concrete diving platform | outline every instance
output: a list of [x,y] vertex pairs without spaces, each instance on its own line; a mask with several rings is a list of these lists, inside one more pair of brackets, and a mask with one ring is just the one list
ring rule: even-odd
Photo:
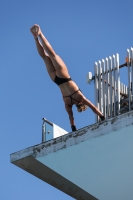
[[11,154],[10,159],[11,163],[19,167],[40,179],[44,181],[67,194],[76,199],[83,200],[97,200],[95,199],[104,200],[133,200],[133,126],[133,111],[128,112],[110,119],[87,126],[74,132],[68,133],[56,138],[54,138],[42,143]]

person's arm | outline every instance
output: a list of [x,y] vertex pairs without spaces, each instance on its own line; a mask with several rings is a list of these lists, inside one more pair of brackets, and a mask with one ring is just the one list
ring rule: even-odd
[[65,107],[68,114],[71,126],[72,131],[76,131],[77,130],[74,122],[74,118],[72,108],[72,106],[70,105],[65,104]]

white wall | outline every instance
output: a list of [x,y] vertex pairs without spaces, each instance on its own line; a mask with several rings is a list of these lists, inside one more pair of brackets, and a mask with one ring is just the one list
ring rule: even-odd
[[65,177],[97,198],[101,200],[133,200],[133,125],[129,125],[121,129],[87,140],[76,145],[71,146],[67,148],[49,154],[44,156],[38,157],[36,159],[43,163],[58,173]]

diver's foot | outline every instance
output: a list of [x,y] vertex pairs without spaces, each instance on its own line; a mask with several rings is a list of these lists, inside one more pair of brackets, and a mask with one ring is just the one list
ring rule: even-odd
[[30,30],[33,35],[35,38],[39,36],[41,33],[40,26],[36,24],[30,29]]

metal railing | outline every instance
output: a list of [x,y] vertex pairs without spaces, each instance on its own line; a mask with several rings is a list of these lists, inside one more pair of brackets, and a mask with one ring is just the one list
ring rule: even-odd
[[47,131],[47,124],[48,124],[52,127],[53,127],[53,123],[49,121],[45,118],[42,118],[43,121],[42,126],[42,143],[46,141],[47,140],[46,135],[46,134],[50,134],[50,131]]
[[[132,108],[133,86],[132,88],[133,76],[133,48],[129,49],[131,50],[127,49],[127,52],[126,63],[119,65],[119,54],[117,53],[116,55],[110,56],[107,58],[97,62],[95,62],[94,67],[94,76],[91,78],[95,80],[95,104],[98,108],[104,115],[106,119],[117,116],[118,115],[131,110]],[[127,86],[124,84],[120,82],[120,68],[127,66],[127,72],[128,84]],[[99,123],[99,118],[97,115],[95,121]]]

